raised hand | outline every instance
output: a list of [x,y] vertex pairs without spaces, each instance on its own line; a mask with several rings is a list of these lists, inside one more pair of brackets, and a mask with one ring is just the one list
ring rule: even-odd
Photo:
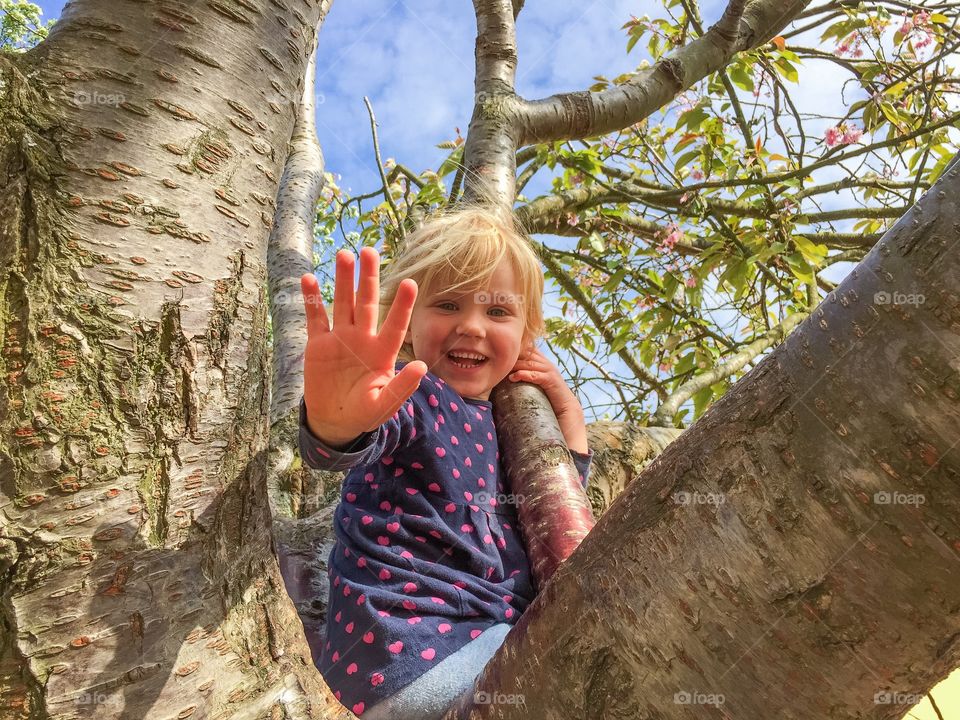
[[365,432],[374,430],[394,414],[413,393],[428,370],[422,361],[409,362],[398,374],[393,371],[410,319],[417,295],[416,282],[410,279],[403,279],[381,329],[377,332],[379,293],[379,255],[372,247],[360,250],[360,278],[356,301],[354,295],[354,255],[343,249],[336,255],[336,272],[332,329],[314,275],[306,274],[301,277],[308,336],[304,359],[304,395],[308,424],[312,432],[330,445],[341,446]]

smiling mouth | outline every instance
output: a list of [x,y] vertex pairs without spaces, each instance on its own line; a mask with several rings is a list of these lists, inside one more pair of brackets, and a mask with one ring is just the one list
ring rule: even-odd
[[453,354],[454,353],[448,353],[446,357],[455,366],[465,369],[474,369],[479,367],[489,360],[487,358],[480,359],[469,357],[465,357]]

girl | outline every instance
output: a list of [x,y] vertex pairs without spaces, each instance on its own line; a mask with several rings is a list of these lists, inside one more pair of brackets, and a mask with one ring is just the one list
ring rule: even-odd
[[469,207],[435,217],[409,235],[379,288],[379,257],[373,248],[361,249],[359,288],[355,302],[353,254],[337,253],[332,330],[313,274],[301,277],[308,331],[299,439],[301,456],[312,468],[348,470],[334,518],[335,543],[328,560],[330,589],[325,642],[317,667],[340,702],[366,720],[438,719],[468,689],[533,598],[529,562],[519,533],[516,498],[508,493],[500,462],[489,391],[506,377],[537,383],[549,397],[585,487],[592,455],[587,448],[583,409],[552,363],[533,346],[543,331],[542,303],[543,279],[537,256],[509,219],[486,207]]

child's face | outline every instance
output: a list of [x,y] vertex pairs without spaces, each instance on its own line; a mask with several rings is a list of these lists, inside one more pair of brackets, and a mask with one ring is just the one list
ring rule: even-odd
[[[438,288],[417,298],[405,340],[412,343],[415,358],[426,363],[430,371],[445,381],[464,398],[488,400],[490,392],[514,367],[522,349],[524,331],[523,304],[517,277],[510,263],[505,258],[493,273],[486,288],[473,292],[458,291],[455,295]],[[473,351],[487,358],[475,368],[470,360],[461,361],[472,367],[463,367],[448,355],[452,351]]]

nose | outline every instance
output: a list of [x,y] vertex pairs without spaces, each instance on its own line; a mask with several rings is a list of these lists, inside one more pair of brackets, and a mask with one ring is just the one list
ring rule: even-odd
[[482,312],[479,313],[475,310],[464,314],[457,325],[457,331],[458,335],[482,338],[486,335],[481,317]]

